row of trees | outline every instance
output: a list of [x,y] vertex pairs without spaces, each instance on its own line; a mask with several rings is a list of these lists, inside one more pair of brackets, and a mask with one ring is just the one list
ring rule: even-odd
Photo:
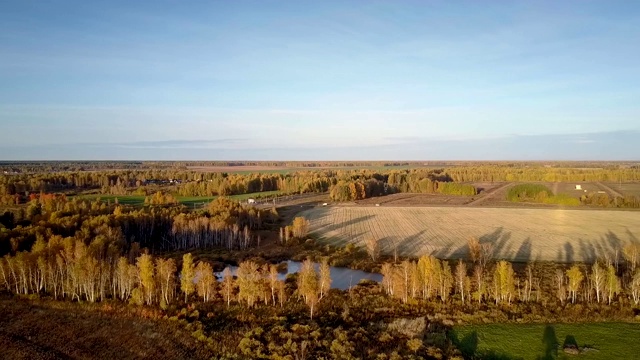
[[[56,299],[62,299],[95,302],[107,299],[115,299],[141,305],[158,305],[163,308],[175,302],[180,294],[186,303],[194,294],[204,302],[220,300],[229,305],[233,300],[244,303],[251,308],[261,301],[267,304],[283,306],[288,297],[284,281],[280,280],[276,264],[266,264],[261,266],[251,260],[240,263],[235,278],[227,267],[222,275],[222,280],[218,282],[210,263],[203,261],[195,262],[190,252],[183,256],[179,276],[176,261],[144,253],[127,257],[118,255],[117,249],[103,248],[72,239],[53,238],[47,243],[39,239],[31,252],[20,252],[13,256],[7,255],[0,259],[0,288],[22,295],[36,294],[49,295]],[[310,316],[313,317],[316,305],[327,293],[331,286],[330,269],[325,259],[316,270],[311,260],[305,260],[298,275],[297,293],[310,308]]]
[[[407,302],[411,299],[427,299],[438,298],[446,302],[452,295],[457,294],[462,302],[475,301],[479,302],[488,301],[511,304],[515,300],[526,301],[538,301],[556,299],[561,302],[611,303],[617,299],[625,299],[636,305],[640,305],[640,244],[629,244],[623,248],[622,254],[626,260],[626,271],[622,271],[619,262],[610,257],[596,262],[590,266],[576,263],[565,270],[557,266],[554,272],[545,271],[534,263],[527,264],[523,272],[517,273],[510,262],[502,260],[493,263],[491,245],[479,243],[478,239],[470,239],[469,248],[473,265],[470,269],[465,261],[459,260],[453,269],[447,260],[440,260],[432,256],[423,256],[416,262],[406,260],[399,264],[385,263],[382,267],[383,280],[382,285],[386,293]],[[373,247],[369,245],[370,255]]]
[[371,178],[367,180],[360,180],[340,181],[330,188],[330,198],[335,201],[352,201],[365,199],[367,198],[381,196],[396,192],[394,188],[390,187],[385,183],[383,181]]
[[339,201],[353,201],[400,192],[423,193],[429,194],[438,193],[448,195],[454,195],[473,196],[477,194],[477,190],[472,184],[466,184],[450,182],[446,181],[446,176],[443,177],[444,181],[432,180],[439,177],[433,172],[415,172],[408,174],[393,172],[387,176],[379,176],[383,179],[387,179],[387,182],[373,178],[365,180],[360,180],[340,181],[330,188],[330,196],[332,200]]
[[589,182],[593,181],[612,182],[634,182],[640,180],[640,167],[623,167],[616,165],[606,167],[603,163],[601,167],[585,167],[589,164],[577,165],[564,164],[559,167],[547,166],[543,164],[525,164],[502,164],[490,165],[446,167],[445,171],[455,182],[502,181],[513,182]]
[[628,196],[620,197],[616,196],[612,197],[605,193],[592,192],[579,198],[582,204],[589,205],[604,207],[623,208],[640,208],[640,197],[627,195]]
[[[327,171],[301,171],[284,174],[266,174],[262,173],[248,174],[207,173],[194,171],[162,170],[128,170],[123,171],[71,172],[6,175],[0,174],[0,196],[11,195],[18,195],[17,199],[22,202],[27,201],[26,194],[44,192],[69,192],[73,191],[98,190],[103,194],[120,195],[130,194],[145,195],[158,186],[169,187],[179,196],[200,196],[233,195],[277,190],[287,193],[326,192],[332,184],[335,184],[343,172]],[[16,198],[2,197],[3,202],[15,201]]]

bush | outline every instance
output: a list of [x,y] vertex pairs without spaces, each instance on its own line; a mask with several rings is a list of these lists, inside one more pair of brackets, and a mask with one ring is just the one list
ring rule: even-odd
[[513,187],[509,190],[507,195],[507,199],[514,202],[527,201],[544,202],[545,199],[554,196],[550,189],[543,185],[539,184],[520,184]]

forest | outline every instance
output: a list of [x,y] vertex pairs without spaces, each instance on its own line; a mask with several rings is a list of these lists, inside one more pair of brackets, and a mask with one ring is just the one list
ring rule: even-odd
[[[524,166],[506,166],[492,165],[433,168],[425,167],[399,169],[395,168],[359,169],[342,168],[305,170],[294,170],[282,173],[237,173],[192,171],[174,164],[171,168],[145,168],[92,171],[49,171],[33,173],[23,172],[0,174],[0,204],[9,205],[23,204],[33,199],[30,194],[37,193],[62,193],[71,196],[82,193],[113,195],[134,195],[148,196],[160,191],[179,196],[197,196],[201,197],[222,196],[278,191],[285,194],[320,193],[329,192],[335,201],[349,201],[401,192],[410,193],[457,195],[472,196],[479,192],[470,182],[529,182],[640,181],[640,168],[632,166],[612,168],[573,168],[538,166],[531,164]],[[634,203],[637,199],[609,199],[610,204]],[[605,200],[584,199],[585,203],[601,203]]]

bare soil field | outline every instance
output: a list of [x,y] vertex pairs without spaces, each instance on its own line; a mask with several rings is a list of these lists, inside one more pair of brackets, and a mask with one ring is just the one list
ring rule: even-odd
[[123,316],[98,309],[89,309],[80,304],[70,303],[17,300],[12,298],[0,299],[0,359],[205,359],[211,357],[207,350],[191,336],[189,332],[180,328],[181,324],[168,320],[154,320],[138,317]]
[[[543,185],[547,187],[552,191],[554,195],[565,194],[571,197],[578,199],[582,196],[594,192],[604,192],[613,197],[617,195],[615,191],[600,183],[588,182],[521,182],[514,182],[510,183],[502,183],[496,188],[489,190],[487,194],[471,202],[466,205],[473,206],[489,206],[510,207],[521,208],[525,207],[542,208],[557,208],[561,207],[560,205],[536,203],[520,203],[512,202],[507,200],[507,194],[510,188],[518,184],[530,183]],[[576,191],[576,185],[580,185],[580,189]]]
[[461,207],[354,207],[330,206],[312,208],[300,213],[311,221],[311,233],[327,243],[343,245],[350,242],[363,246],[366,238],[372,237],[379,240],[383,253],[392,254],[396,245],[400,255],[414,257],[429,254],[442,258],[463,258],[468,256],[467,241],[470,237],[477,237],[482,242],[492,242],[496,258],[518,261],[541,260],[564,262],[590,261],[621,248],[627,243],[640,241],[640,212],[630,212],[599,210],[536,209]]
[[624,196],[635,196],[640,197],[640,183],[603,183],[601,184]]
[[393,194],[381,197],[370,198],[354,202],[355,205],[370,206],[375,206],[375,204],[390,206],[452,206],[471,205],[482,202],[486,198],[490,197],[493,193],[509,183],[493,182],[477,182],[472,184],[478,189],[479,194],[475,196],[459,196],[453,195],[431,194],[401,193]]
[[408,206],[443,205],[464,205],[470,202],[473,198],[465,196],[456,196],[436,194],[397,193],[385,196],[370,198],[356,201],[354,205],[370,206],[374,206],[377,204],[391,206]]
[[507,183],[501,182],[472,182],[468,184],[475,186],[477,190],[478,188],[478,195],[482,195],[494,192],[496,190],[502,186],[506,184]]
[[[599,186],[595,183],[591,182],[584,182],[564,183],[560,183],[556,182],[554,183],[542,183],[546,186],[556,195],[561,194],[565,194],[578,199],[582,196],[593,192],[604,191],[604,189]],[[580,185],[580,190],[576,190],[576,185]]]

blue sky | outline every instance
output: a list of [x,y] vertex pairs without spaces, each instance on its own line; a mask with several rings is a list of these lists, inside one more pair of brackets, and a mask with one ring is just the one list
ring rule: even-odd
[[0,159],[211,159],[286,160],[401,159],[410,160],[471,159],[640,160],[640,3],[631,1],[467,2],[434,1],[105,1],[4,1],[0,13]]

